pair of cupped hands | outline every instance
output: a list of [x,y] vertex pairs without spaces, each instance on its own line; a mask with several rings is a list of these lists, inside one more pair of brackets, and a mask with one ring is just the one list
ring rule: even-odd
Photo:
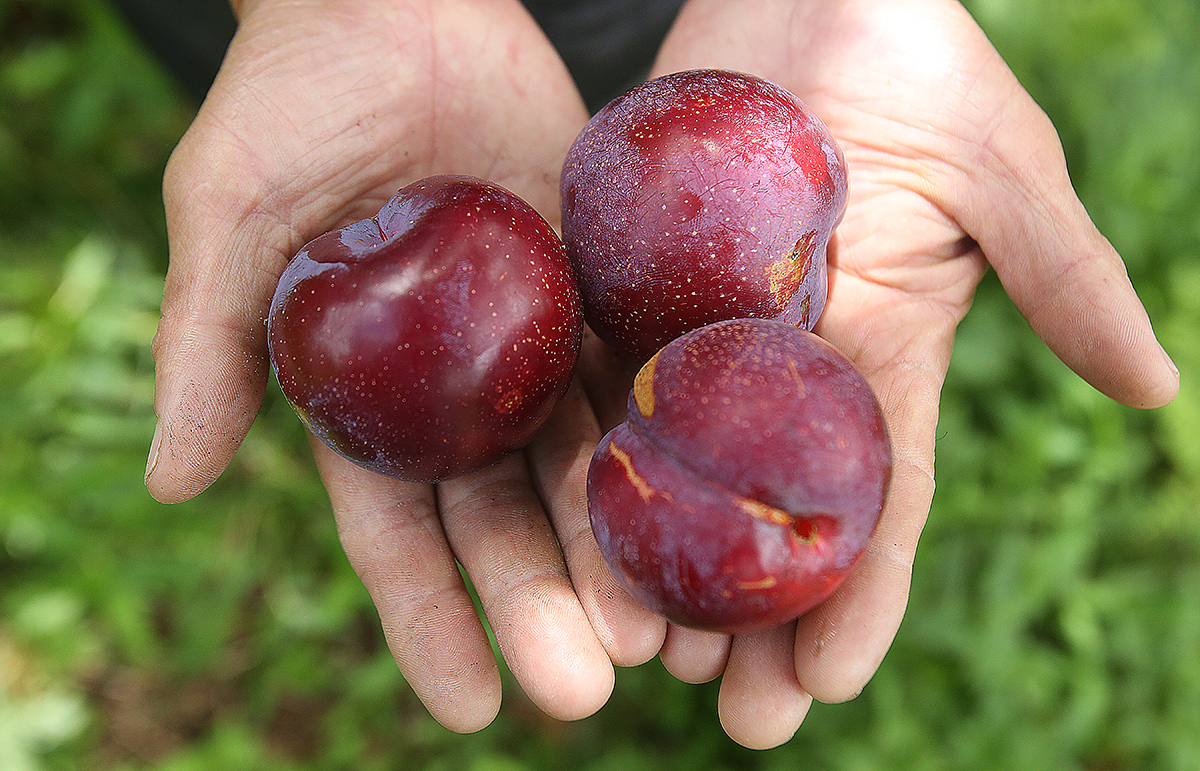
[[[844,150],[851,180],[847,212],[830,247],[830,302],[816,330],[854,360],[877,392],[891,432],[895,465],[891,489],[873,542],[836,594],[794,623],[736,637],[675,627],[642,608],[614,581],[590,532],[585,497],[587,463],[603,432],[621,420],[633,370],[587,335],[574,384],[530,446],[494,466],[432,487],[399,481],[359,469],[317,442],[312,445],[345,552],[376,604],[388,645],[409,684],[436,720],[456,732],[477,731],[492,722],[502,702],[499,667],[458,565],[469,575],[502,655],[528,697],[551,717],[584,718],[605,704],[614,686],[614,666],[638,665],[658,656],[668,671],[688,683],[721,677],[717,712],[728,736],[749,748],[775,747],[793,736],[813,701],[846,701],[860,692],[880,664],[905,612],[915,550],[934,492],[933,460],[939,397],[956,328],[989,266],[1037,333],[1067,365],[1101,391],[1128,405],[1155,408],[1173,399],[1179,374],[1158,343],[1118,255],[1093,224],[1071,187],[1057,133],[964,9],[951,0],[690,0],[662,45],[652,74],[704,67],[750,71],[792,90],[822,117]],[[559,56],[516,0],[235,0],[239,26],[217,80],[169,163],[164,186],[171,256],[155,353],[157,425],[146,480],[156,499],[176,503],[200,493],[223,471],[256,416],[268,381],[264,320],[278,277],[299,246],[327,229],[373,214],[398,187],[433,173],[472,174],[508,187],[556,224],[561,160],[589,115]]]

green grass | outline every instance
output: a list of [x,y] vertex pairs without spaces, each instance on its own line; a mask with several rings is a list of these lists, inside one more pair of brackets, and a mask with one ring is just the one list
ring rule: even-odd
[[166,157],[194,110],[97,0],[0,0],[0,621],[0,769],[460,769],[486,771],[551,768],[610,769],[1041,769],[1192,771],[1200,766],[1200,356],[1200,124],[1200,14],[1192,0],[976,0],[969,5],[1025,84],[1057,123],[1080,195],[1120,252],[1185,380],[1177,403],[1150,414],[1122,408],[1083,385],[1043,348],[991,278],[960,331],[939,425],[938,492],[918,556],[911,606],[894,648],[861,698],[846,705],[815,706],[796,739],[779,750],[743,751],[724,738],[715,717],[715,686],[679,685],[655,663],[619,673],[614,700],[594,718],[565,725],[541,717],[509,683],[506,707],[494,726],[473,736],[458,737],[433,724],[405,686],[381,642],[372,608],[343,556],[298,423],[274,391],[227,475],[195,502],[168,508],[151,501],[140,481],[153,420],[150,354],[166,256],[159,183]]

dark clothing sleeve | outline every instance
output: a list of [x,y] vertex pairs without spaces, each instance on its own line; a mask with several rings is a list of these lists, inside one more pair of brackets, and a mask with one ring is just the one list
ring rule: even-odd
[[198,101],[203,99],[217,72],[236,27],[236,22],[227,0],[112,0],[113,4],[125,19],[131,29],[143,42],[149,51],[159,59],[185,91]]
[[620,93],[644,79],[665,36],[684,0],[522,0],[563,58],[592,112]]

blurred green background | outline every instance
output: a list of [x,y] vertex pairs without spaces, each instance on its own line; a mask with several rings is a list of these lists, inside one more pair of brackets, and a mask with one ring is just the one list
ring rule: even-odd
[[504,711],[493,726],[471,737],[449,734],[428,717],[401,680],[381,641],[372,607],[344,559],[300,427],[275,390],[228,473],[196,502],[166,508],[150,500],[141,478],[153,423],[151,343],[167,253],[159,190],[163,163],[195,109],[100,0],[3,0],[0,4],[0,769],[453,769],[505,771],[524,769],[1044,769],[1194,771],[1200,768],[1200,243],[1200,14],[1194,0],[976,0],[967,5],[1060,130],[1079,192],[1100,226],[1121,252],[1161,336],[1183,373],[1183,393],[1171,407],[1147,414],[1115,405],[1079,381],[1042,347],[990,277],[962,328],[945,393],[939,434],[938,491],[918,556],[910,610],[889,657],[860,698],[846,705],[815,705],[796,739],[778,750],[749,753],[726,740],[715,717],[716,686],[679,685],[656,662],[620,672],[613,701],[590,720],[561,725],[539,715],[509,681]]

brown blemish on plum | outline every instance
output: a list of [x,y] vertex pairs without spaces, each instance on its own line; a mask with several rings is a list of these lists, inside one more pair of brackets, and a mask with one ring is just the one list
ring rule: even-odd
[[790,525],[794,519],[783,511],[777,508],[753,499],[739,497],[736,504],[744,511],[749,514],[765,521],[780,525]]
[[786,256],[771,263],[767,269],[769,288],[778,306],[782,307],[791,300],[802,283],[810,268],[815,247],[817,230],[810,230],[797,240],[793,247]]
[[770,589],[777,585],[778,579],[773,576],[765,576],[756,580],[738,581],[737,585],[739,589],[749,591]]
[[652,417],[656,404],[654,390],[654,377],[659,354],[657,353],[638,371],[633,384],[633,391],[635,402],[642,416],[648,420]]
[[609,453],[620,463],[628,479],[644,502],[648,502],[658,492],[642,478],[634,468],[631,457],[611,440],[608,447]]
[[793,536],[799,541],[805,544],[815,544],[819,539],[819,533],[817,525],[813,520],[804,518],[793,518],[792,527]]
[[796,387],[796,393],[798,398],[805,398],[807,395],[807,388],[798,370],[796,363],[793,359],[789,358],[787,363],[789,372]]
[[818,543],[819,533],[817,524],[813,519],[791,515],[780,509],[753,499],[738,497],[737,504],[744,512],[770,523],[791,528],[792,535],[798,542],[809,545]]

